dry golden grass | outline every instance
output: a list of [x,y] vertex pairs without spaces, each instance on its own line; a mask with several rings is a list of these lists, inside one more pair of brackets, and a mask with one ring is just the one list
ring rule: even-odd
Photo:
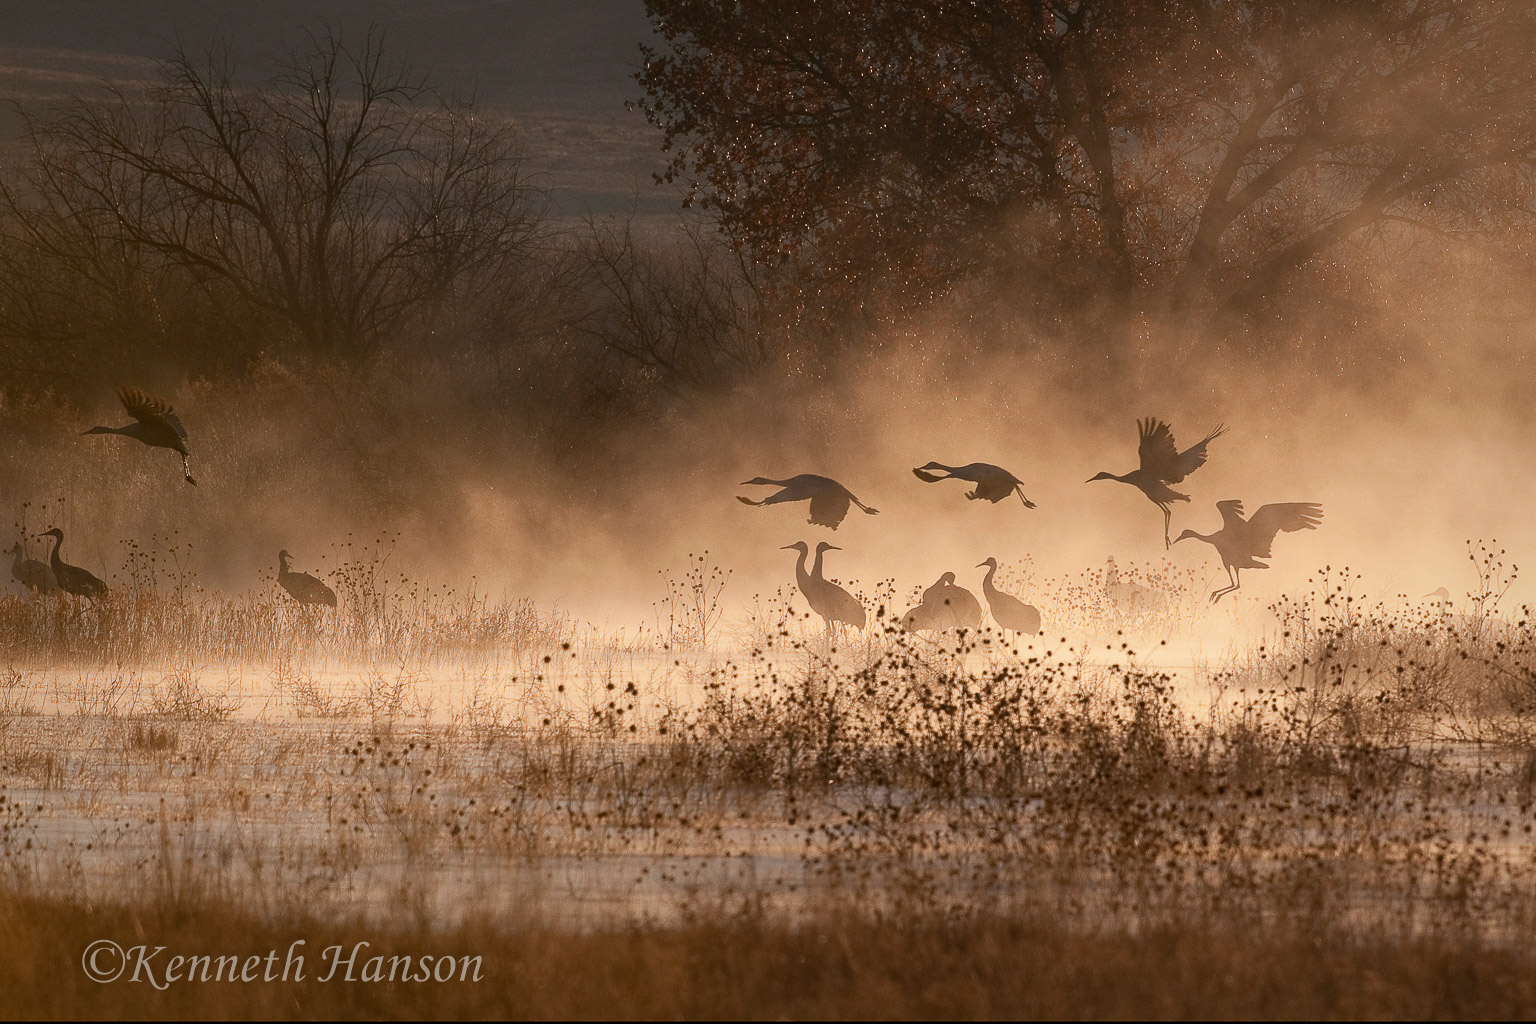
[[[1536,714],[1536,651],[1528,631],[1500,634],[1349,599],[1348,585],[1330,577],[1276,609],[1278,629],[1250,653],[1181,680],[1130,645],[1025,644],[987,632],[911,635],[886,616],[864,637],[827,637],[772,597],[739,622],[717,615],[723,573],[697,557],[665,598],[669,625],[641,639],[567,636],[537,619],[516,637],[451,647],[430,642],[445,598],[418,593],[369,621],[408,624],[379,634],[390,657],[335,671],[359,638],[320,630],[255,657],[258,679],[228,675],[216,658],[222,622],[210,610],[180,620],[209,663],[152,646],[107,648],[143,660],[104,669],[87,645],[78,665],[18,625],[45,655],[0,674],[0,888],[17,921],[8,983],[17,1015],[512,1016],[1483,1016],[1529,1012],[1529,959],[1519,941],[1536,923]],[[488,980],[474,987],[242,985],[240,998],[210,987],[93,986],[79,974],[78,953],[95,937],[216,953],[284,947],[297,936],[317,949],[362,938],[396,952],[464,952],[484,957]],[[1103,620],[1092,573],[1083,575],[1080,615]],[[136,604],[125,604],[111,634],[141,633]]]
[[[948,923],[923,920],[887,921],[833,912],[790,927],[743,914],[667,927],[639,926],[576,932],[531,926],[365,927],[301,917],[270,920],[224,906],[93,908],[51,901],[23,900],[10,904],[0,949],[0,987],[5,1018],[252,1019],[483,1019],[498,1018],[749,1019],[872,1018],[1189,1019],[1522,1018],[1536,1013],[1536,955],[1525,947],[1494,948],[1437,937],[1421,938],[1297,931],[1220,918],[1151,926],[1137,933],[1084,931],[1070,921],[977,919]],[[262,954],[303,937],[310,950],[367,940],[370,954],[429,953],[483,957],[483,981],[440,983],[289,982],[176,984],[159,992],[142,983],[95,984],[82,975],[79,955],[90,942],[105,936],[126,945],[147,940],[173,951]]]

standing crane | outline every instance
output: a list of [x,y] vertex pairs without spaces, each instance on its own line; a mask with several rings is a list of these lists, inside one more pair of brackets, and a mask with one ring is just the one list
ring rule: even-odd
[[945,603],[944,598],[946,589],[956,585],[956,574],[952,572],[946,572],[939,577],[934,584],[924,590],[920,599],[920,604],[938,606]]
[[1507,620],[1484,611],[1486,602],[1473,599],[1473,614],[1457,613],[1452,597],[1446,587],[1442,586],[1423,597],[1435,599],[1436,614],[1440,624],[1463,636],[1474,638],[1479,637],[1493,639],[1510,636],[1516,631],[1514,625]]
[[285,550],[280,550],[279,555],[279,571],[277,577],[278,583],[301,605],[323,604],[334,608],[338,604],[335,592],[323,582],[310,574],[293,572],[288,568],[292,556]]
[[878,515],[878,510],[863,504],[844,486],[829,478],[812,474],[802,474],[783,480],[776,480],[760,477],[744,482],[743,486],[750,485],[776,486],[782,489],[764,499],[756,501],[737,495],[737,500],[747,505],[756,506],[803,500],[811,500],[809,523],[835,530],[846,517],[851,503],[867,514]]
[[975,484],[974,489],[966,493],[966,497],[971,500],[983,499],[996,503],[1016,493],[1026,508],[1032,509],[1037,506],[1024,495],[1022,481],[1008,471],[992,464],[974,463],[959,467],[951,467],[933,461],[922,467],[913,469],[913,473],[921,480],[931,483],[946,479],[959,479]]
[[122,386],[116,392],[121,404],[137,422],[121,427],[97,426],[83,432],[84,435],[101,434],[116,434],[134,438],[147,446],[168,448],[180,454],[183,462],[184,478],[188,484],[197,485],[187,465],[188,453],[185,443],[188,433],[170,405],[161,399],[150,396],[134,387]]
[[1175,501],[1190,501],[1190,496],[1173,490],[1169,485],[1180,482],[1207,461],[1207,445],[1226,431],[1220,424],[1201,441],[1182,452],[1178,451],[1169,426],[1161,420],[1147,418],[1139,422],[1139,468],[1123,475],[1101,472],[1087,482],[1109,479],[1131,484],[1139,489],[1163,512],[1165,520],[1165,547],[1170,548],[1171,503]]
[[53,537],[55,541],[50,558],[50,568],[59,588],[73,595],[84,597],[93,602],[104,600],[108,595],[108,587],[104,582],[83,568],[65,563],[61,560],[60,553],[63,537],[62,529],[53,528],[38,537]]
[[980,603],[975,596],[955,583],[956,575],[952,572],[946,572],[932,585],[924,591],[919,605],[909,610],[902,618],[903,627],[910,631],[955,628],[978,628],[982,623],[983,613]]
[[1009,594],[997,590],[994,584],[994,577],[998,569],[998,563],[995,557],[990,557],[976,567],[987,567],[988,571],[983,579],[983,590],[993,617],[1000,627],[1033,636],[1041,633],[1041,618],[1038,610]]
[[866,624],[866,610],[858,600],[841,587],[823,577],[822,572],[824,553],[829,550],[842,550],[826,542],[817,544],[814,567],[810,573],[806,572],[806,560],[809,554],[808,545],[802,541],[781,548],[800,552],[796,566],[796,583],[812,610],[823,618],[830,632],[838,622],[863,631]]
[[9,553],[14,555],[12,570],[13,578],[36,594],[45,595],[53,592],[59,588],[51,570],[47,564],[38,560],[25,558],[23,545],[19,540]]
[[1168,606],[1168,595],[1162,591],[1128,580],[1121,580],[1115,560],[1111,554],[1108,558],[1103,575],[1103,587],[1105,595],[1119,616],[1135,618],[1144,615],[1166,613]]
[[1268,565],[1257,559],[1270,558],[1273,541],[1278,532],[1296,532],[1303,529],[1315,529],[1323,517],[1321,505],[1316,503],[1277,503],[1260,506],[1249,520],[1243,520],[1243,503],[1235,499],[1216,502],[1224,524],[1222,529],[1211,535],[1204,535],[1186,529],[1177,540],[1192,538],[1204,540],[1215,547],[1229,575],[1229,587],[1215,590],[1210,597],[1212,604],[1240,587],[1240,570],[1245,569],[1268,569]]

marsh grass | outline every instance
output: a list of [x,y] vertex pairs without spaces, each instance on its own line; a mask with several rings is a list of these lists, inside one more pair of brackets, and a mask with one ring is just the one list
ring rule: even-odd
[[103,603],[92,604],[65,594],[31,599],[10,593],[0,599],[0,657],[13,663],[42,658],[97,663],[137,663],[192,659],[244,662],[304,658],[428,660],[560,645],[575,636],[575,623],[567,616],[539,612],[528,599],[492,599],[473,590],[426,589],[403,577],[386,577],[387,551],[345,561],[334,576],[341,597],[338,609],[298,605],[277,589],[231,597],[208,592],[183,568],[168,585],[157,585],[156,559],[130,544],[129,585],[116,588]]
[[[647,955],[700,956],[707,942],[748,944],[710,952],[712,969],[741,971],[686,1006],[723,1014],[762,977],[756,1012],[841,1012],[845,1006],[931,1008],[929,990],[876,971],[857,1005],[826,988],[807,998],[740,964],[750,956],[830,955],[854,990],[877,969],[865,948],[883,948],[903,979],[925,977],[945,992],[951,1016],[1058,999],[1098,969],[1091,948],[1122,950],[1125,982],[1074,1013],[1258,1012],[1249,991],[1192,981],[1213,970],[1260,984],[1265,955],[1318,971],[1318,942],[1391,980],[1358,1004],[1364,1012],[1493,1004],[1455,983],[1419,988],[1385,959],[1409,956],[1428,973],[1470,963],[1512,973],[1517,939],[1535,925],[1536,709],[1519,697],[1535,664],[1526,627],[1464,630],[1440,614],[1366,597],[1348,570],[1323,571],[1304,594],[1276,602],[1271,634],[1193,679],[1157,663],[1158,650],[1118,628],[1108,636],[1019,638],[990,629],[905,633],[890,581],[868,631],[827,633],[786,591],[755,600],[741,618],[703,617],[709,629],[607,637],[527,620],[512,651],[436,644],[413,632],[454,621],[461,640],[509,628],[449,594],[386,582],[381,567],[346,591],[380,628],[289,619],[307,633],[270,646],[257,677],[273,694],[264,709],[251,678],[226,677],[218,659],[179,651],[168,661],[69,671],[16,663],[0,679],[0,783],[10,793],[0,868],[11,901],[149,915],[174,932],[205,914],[308,928],[374,928],[394,937],[462,935],[549,966],[547,1007],[678,1007],[652,992],[647,973],[611,977],[612,1002],[593,1002],[553,979],[556,962],[595,942],[633,943]],[[962,962],[933,954],[940,944],[972,950],[983,975],[1012,956],[1048,956],[1037,982],[988,981],[987,1002],[943,987]],[[146,639],[115,648],[131,620],[100,635],[106,650],[164,651]],[[90,616],[93,609],[28,609],[25,614]],[[1272,992],[1268,1006],[1322,1006]],[[819,935],[849,940],[840,960]],[[333,658],[369,652],[339,672]],[[148,588],[135,601],[174,600]],[[1184,987],[1154,979],[1154,964]]]
[[[0,955],[0,988],[7,992],[7,1014],[20,1018],[395,1018],[622,1019],[993,1018],[1522,1018],[1536,1010],[1536,962],[1528,950],[1424,937],[1300,930],[1224,917],[1151,925],[1135,933],[1085,930],[1049,917],[892,921],[839,909],[794,926],[739,912],[684,924],[579,931],[481,921],[440,929],[403,922],[384,928],[299,914],[273,920],[224,903],[77,906],[27,898],[12,905]],[[263,954],[303,937],[313,967],[326,945],[370,942],[368,953],[482,957],[483,981],[463,984],[319,983],[313,971],[302,984],[184,984],[160,993],[143,984],[92,985],[79,975],[78,955],[89,943],[104,936],[129,946],[148,937],[172,951]]]

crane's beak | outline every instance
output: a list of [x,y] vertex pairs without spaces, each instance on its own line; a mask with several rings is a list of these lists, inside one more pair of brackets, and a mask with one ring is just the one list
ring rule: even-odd
[[797,549],[798,545],[794,544],[789,545],[785,545],[780,548],[782,550],[793,550]]

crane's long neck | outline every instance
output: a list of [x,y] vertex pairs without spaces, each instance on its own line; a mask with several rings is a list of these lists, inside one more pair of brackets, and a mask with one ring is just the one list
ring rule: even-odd
[[279,579],[286,577],[290,574],[289,563],[289,558],[285,555],[279,555],[279,568],[278,575]]
[[808,555],[808,551],[803,548],[799,550],[796,568],[796,574],[797,582],[803,592],[806,588],[806,584],[810,581],[811,577],[806,573],[806,563]]
[[819,580],[823,578],[823,562],[825,549],[818,549],[811,572],[812,577]]
[[19,573],[22,569],[24,560],[22,546],[18,543],[12,550],[14,555],[13,564],[13,573]]
[[50,557],[50,565],[56,572],[61,564],[60,550],[62,545],[62,534],[52,535],[55,542]]
[[996,592],[994,584],[994,577],[997,571],[997,566],[993,564],[989,566],[983,581],[983,590],[989,597]]

